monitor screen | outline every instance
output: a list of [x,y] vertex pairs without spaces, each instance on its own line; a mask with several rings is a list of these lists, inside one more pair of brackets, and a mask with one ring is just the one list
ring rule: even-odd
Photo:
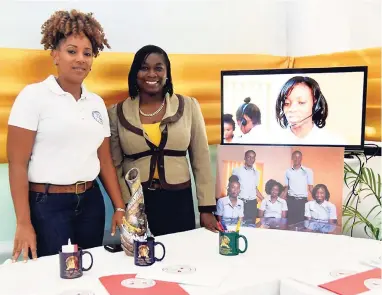
[[364,140],[367,74],[367,66],[358,66],[356,67],[342,67],[264,70],[238,70],[221,72],[221,97],[222,101],[221,144],[288,145],[327,146],[339,146],[355,150],[363,148]]

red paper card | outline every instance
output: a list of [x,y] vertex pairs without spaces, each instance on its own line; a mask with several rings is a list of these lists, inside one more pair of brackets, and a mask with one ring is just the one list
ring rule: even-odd
[[381,268],[376,268],[371,270],[359,273],[349,276],[327,283],[319,285],[319,287],[326,289],[334,293],[342,295],[354,295],[369,291],[376,288],[381,286]]
[[136,274],[123,274],[121,275],[115,275],[100,277],[99,279],[110,295],[164,295],[162,294],[171,295],[189,295],[180,285],[176,283],[153,280],[147,279],[135,278]]

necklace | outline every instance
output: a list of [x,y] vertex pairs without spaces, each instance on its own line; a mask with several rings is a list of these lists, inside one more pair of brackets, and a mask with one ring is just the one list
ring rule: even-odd
[[163,108],[165,104],[165,99],[164,99],[161,105],[155,112],[147,114],[145,113],[139,108],[139,111],[141,115],[147,117],[151,117],[157,115]]

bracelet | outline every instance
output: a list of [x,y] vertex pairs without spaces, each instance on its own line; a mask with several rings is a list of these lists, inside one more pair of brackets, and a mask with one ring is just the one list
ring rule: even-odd
[[121,212],[125,212],[127,211],[123,208],[115,208],[115,211],[118,212],[118,211]]

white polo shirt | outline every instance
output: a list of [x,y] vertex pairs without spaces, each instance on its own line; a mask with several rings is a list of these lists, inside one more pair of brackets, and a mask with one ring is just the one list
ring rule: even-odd
[[266,142],[267,135],[268,135],[262,125],[258,125],[254,127],[247,133],[242,135],[240,139],[236,141],[239,143],[248,144],[262,143]]
[[250,168],[248,168],[244,166],[239,166],[241,167],[234,168],[232,172],[232,175],[236,175],[239,179],[240,187],[240,193],[239,198],[246,200],[254,200],[257,198],[256,195],[257,189],[256,191],[259,181],[259,173],[254,167]]
[[314,124],[311,130],[305,137],[301,138],[297,137],[293,132],[289,126],[285,129],[283,129],[279,134],[278,132],[276,137],[279,143],[298,145],[310,144],[321,145],[344,145],[348,144],[341,134],[333,134],[325,127],[323,128],[319,128]]
[[28,85],[19,93],[12,107],[8,124],[37,132],[28,169],[28,178],[30,182],[56,184],[60,185],[71,184],[81,181],[92,181],[97,177],[100,171],[100,164],[97,154],[97,150],[105,138],[110,136],[109,120],[106,107],[103,100],[98,95],[88,92],[83,86],[81,98],[77,101],[70,93],[63,91],[56,81],[55,77],[52,75],[42,82]]
[[308,217],[317,220],[324,220],[326,221],[330,219],[337,219],[337,217],[336,208],[334,204],[325,200],[322,204],[318,204],[315,200],[314,200],[307,202],[305,205],[305,217]]
[[259,211],[260,210],[264,211],[264,217],[282,218],[282,211],[286,211],[288,210],[287,203],[284,199],[278,197],[276,201],[272,203],[270,198],[268,198],[262,201],[260,207]]
[[226,197],[220,198],[218,199],[217,204],[217,208],[216,215],[220,216],[223,218],[228,218],[232,219],[242,217],[244,217],[244,204],[242,200],[238,199],[236,204],[234,207],[229,197],[227,195]]
[[308,196],[308,185],[313,185],[313,171],[309,168],[302,166],[298,169],[295,169],[292,167],[287,170],[285,176],[285,184],[289,187],[288,191],[288,195],[301,198],[302,197],[307,198]]

